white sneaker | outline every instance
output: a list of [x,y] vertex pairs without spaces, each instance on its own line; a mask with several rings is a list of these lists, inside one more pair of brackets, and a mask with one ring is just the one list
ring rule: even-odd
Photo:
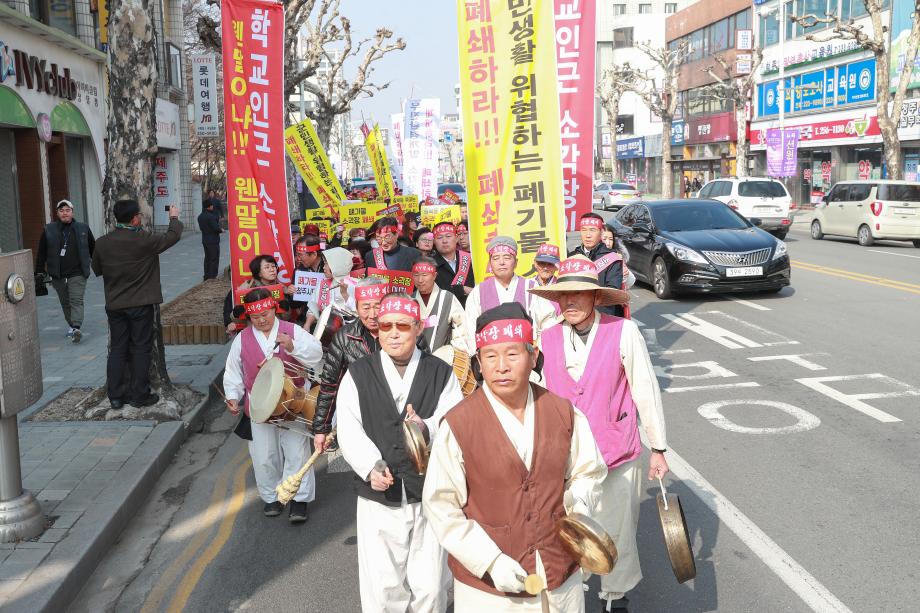
[[75,330],[73,327],[70,327],[66,335],[67,338],[73,338]]
[[73,343],[79,343],[82,337],[82,333],[80,329],[78,328],[73,329],[73,334],[71,339]]

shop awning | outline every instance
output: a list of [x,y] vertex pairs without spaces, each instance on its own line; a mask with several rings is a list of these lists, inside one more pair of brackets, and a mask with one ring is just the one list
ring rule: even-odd
[[59,132],[74,135],[91,136],[91,132],[85,119],[77,107],[71,102],[65,101],[58,104],[53,110],[51,114],[51,126],[53,132]]
[[4,86],[0,86],[0,124],[9,125],[18,127],[31,128],[35,127],[34,119],[30,110],[20,96],[10,88]]

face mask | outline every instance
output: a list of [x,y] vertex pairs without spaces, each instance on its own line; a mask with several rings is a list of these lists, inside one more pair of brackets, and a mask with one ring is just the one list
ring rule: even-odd
[[375,249],[380,247],[379,242],[375,239],[373,239],[370,241],[371,247]]

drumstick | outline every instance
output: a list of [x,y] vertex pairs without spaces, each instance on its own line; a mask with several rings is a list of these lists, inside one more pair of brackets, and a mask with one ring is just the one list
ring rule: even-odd
[[[322,448],[317,448],[304,465],[298,472],[291,475],[275,488],[279,500],[283,505],[288,503],[296,494],[300,487],[302,480],[305,475],[322,453]],[[334,441],[337,432],[333,429],[327,436],[326,440],[330,442]]]

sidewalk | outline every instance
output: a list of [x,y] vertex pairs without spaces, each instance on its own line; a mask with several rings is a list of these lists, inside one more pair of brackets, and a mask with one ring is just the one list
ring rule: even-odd
[[[24,420],[69,388],[96,388],[105,384],[108,334],[102,279],[94,277],[88,280],[85,298],[86,312],[81,343],[73,344],[65,337],[67,326],[54,290],[49,287],[49,296],[37,298],[44,392],[40,400],[20,414],[20,451],[24,489],[30,490],[41,503],[49,528],[36,540],[0,545],[0,611],[63,611],[141,505],[186,436],[189,419],[208,402],[209,386],[222,370],[229,345],[166,346],[168,371],[173,382],[189,384],[206,397],[197,407],[183,407],[185,422],[117,421],[33,422]],[[161,280],[165,302],[201,281],[203,256],[199,233],[186,231],[181,241],[160,256]],[[228,263],[228,241],[223,239],[221,265]]]

